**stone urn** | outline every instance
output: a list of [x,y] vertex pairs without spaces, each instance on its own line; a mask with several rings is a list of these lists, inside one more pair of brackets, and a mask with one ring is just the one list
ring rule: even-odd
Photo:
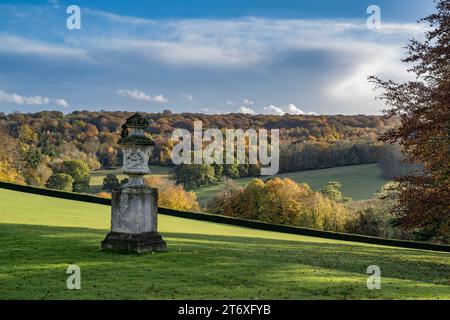
[[102,249],[123,252],[137,252],[137,253],[166,251],[166,244],[157,230],[158,192],[156,188],[151,188],[143,183],[143,176],[150,173],[148,163],[154,144],[153,140],[143,134],[148,126],[148,121],[137,113],[127,119],[122,128],[121,139],[117,142],[123,152],[123,166],[122,171],[130,177],[128,183],[112,193],[111,222],[111,230],[101,244]]

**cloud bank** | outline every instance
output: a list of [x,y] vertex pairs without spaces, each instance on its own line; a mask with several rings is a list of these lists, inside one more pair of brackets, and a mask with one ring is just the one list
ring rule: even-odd
[[[15,15],[14,20],[21,28],[0,31],[0,64],[13,67],[3,69],[0,79],[16,92],[27,92],[34,82],[69,98],[72,104],[120,107],[116,95],[138,101],[162,104],[181,94],[184,99],[174,99],[180,105],[174,106],[174,111],[199,111],[201,106],[224,104],[223,108],[233,112],[239,104],[241,113],[304,114],[296,105],[323,114],[377,113],[383,106],[373,99],[375,95],[367,79],[370,74],[401,81],[408,79],[405,66],[400,62],[403,52],[402,47],[409,38],[422,35],[426,27],[418,24],[382,22],[381,29],[374,32],[367,29],[365,20],[321,19],[280,19],[253,17],[222,19],[177,19],[155,20],[121,15],[86,8],[83,12],[83,25],[88,27],[79,32],[64,32],[55,24],[57,11],[47,11],[48,22],[38,22],[45,27],[45,32],[35,33],[33,20],[43,15],[32,11],[34,7],[26,7],[30,12],[23,16]],[[22,97],[3,93],[0,102],[27,105],[46,105],[51,102],[63,107],[70,106],[63,102],[38,96]],[[136,89],[116,89],[145,87],[164,94],[152,95]],[[0,18],[13,17],[13,11],[4,6]],[[199,109],[191,110],[194,95]]]
[[274,105],[270,105],[264,108],[267,114],[279,115],[281,116],[286,114],[297,115],[317,115],[317,113],[313,112],[307,112],[307,113],[300,109],[295,105],[291,103],[292,104],[290,104],[286,106],[278,107]]
[[256,114],[255,110],[252,109],[244,106],[241,106],[239,110],[239,113],[252,115]]
[[0,103],[10,103],[18,105],[45,105],[52,104],[66,108],[69,107],[69,103],[65,100],[60,98],[53,99],[43,96],[36,95],[34,96],[25,96],[14,93],[8,93],[0,90]]

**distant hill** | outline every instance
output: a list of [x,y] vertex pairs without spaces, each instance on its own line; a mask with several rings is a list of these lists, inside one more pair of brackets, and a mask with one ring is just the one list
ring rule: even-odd
[[[378,116],[356,115],[352,116],[334,115],[320,116],[287,114],[283,116],[231,114],[211,115],[196,113],[173,114],[169,110],[161,113],[142,113],[150,123],[146,133],[152,135],[156,145],[150,158],[150,165],[170,165],[173,143],[170,139],[174,129],[181,128],[192,132],[194,121],[201,121],[203,129],[211,128],[228,129],[279,129],[280,141],[280,172],[284,173],[304,170],[328,168],[338,166],[372,163],[378,161],[381,145],[377,138],[381,132],[396,125],[396,121],[384,119]],[[131,116],[133,112],[85,111],[77,111],[67,114],[56,111],[43,111],[36,113],[22,113],[0,114],[0,180],[20,182],[43,187],[51,175],[61,173],[61,163],[66,160],[82,160],[91,170],[106,169],[122,165],[122,154],[117,145],[121,128],[127,117]],[[242,163],[238,169],[240,178],[253,176],[253,172]],[[224,173],[234,170],[223,170]]]

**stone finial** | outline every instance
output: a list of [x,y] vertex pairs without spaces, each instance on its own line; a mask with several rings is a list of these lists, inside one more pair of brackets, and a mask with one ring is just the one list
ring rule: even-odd
[[140,115],[139,113],[135,113],[134,115],[128,118],[123,126],[122,125],[121,137],[118,142],[119,145],[124,145],[147,146],[154,146],[155,144],[151,137],[145,136],[144,133],[145,129],[147,129],[149,124],[147,120]]
[[139,113],[135,113],[135,114],[128,118],[126,121],[125,126],[126,124],[128,128],[140,128],[145,129],[147,128],[149,124],[147,120],[140,115]]

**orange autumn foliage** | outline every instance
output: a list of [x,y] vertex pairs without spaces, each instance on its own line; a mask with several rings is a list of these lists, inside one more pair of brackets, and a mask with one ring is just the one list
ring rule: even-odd
[[345,225],[349,217],[345,208],[341,205],[311,190],[307,184],[298,184],[292,180],[287,178],[286,179],[274,178],[265,182],[260,179],[254,179],[244,188],[240,188],[236,186],[229,186],[228,189],[216,196],[210,203],[208,208],[211,213],[221,213],[228,216],[254,220],[260,220],[271,223],[280,224],[287,224],[323,230],[344,231]]
[[178,185],[173,181],[163,177],[155,176],[151,176],[144,178],[144,183],[154,188],[158,188],[158,206],[177,210],[190,211],[199,211],[200,209],[195,192],[189,191],[185,191],[182,185]]

